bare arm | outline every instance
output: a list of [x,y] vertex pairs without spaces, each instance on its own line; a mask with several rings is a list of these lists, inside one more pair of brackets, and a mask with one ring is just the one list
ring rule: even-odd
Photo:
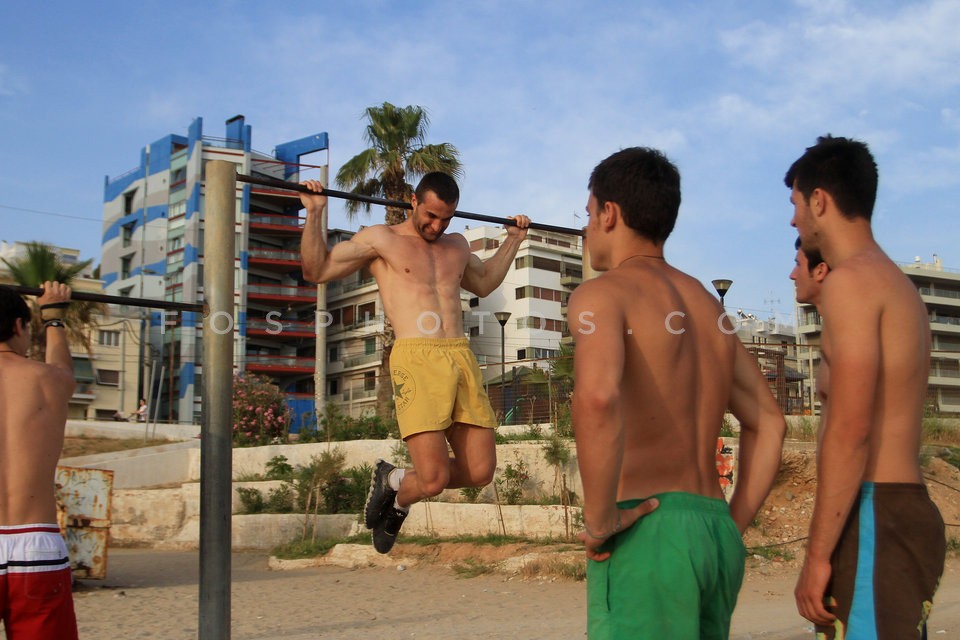
[[301,244],[301,264],[305,280],[317,283],[326,282],[344,277],[370,264],[379,254],[366,240],[368,235],[362,230],[349,240],[337,244],[328,252],[325,219],[327,197],[322,195],[322,186],[318,181],[310,180],[302,183],[316,192],[316,195],[301,194],[301,201],[307,212]]
[[[58,395],[62,394],[69,398],[73,393],[75,386],[73,363],[66,331],[66,327],[51,326],[43,328],[46,341],[45,362],[52,367],[54,373],[54,382],[57,388]],[[42,320],[61,320],[65,317],[66,306],[49,306],[50,305],[68,305],[71,295],[71,289],[62,283],[48,281],[43,284],[43,294],[37,299]]]
[[507,226],[507,239],[498,249],[496,253],[485,261],[482,261],[473,254],[468,261],[461,283],[461,287],[481,297],[487,296],[501,284],[512,263],[521,243],[525,239],[530,221],[528,217],[522,215],[511,218],[517,222],[517,226]]
[[821,304],[825,320],[822,346],[830,355],[829,410],[822,425],[818,453],[816,497],[805,561],[795,593],[800,614],[814,622],[827,623],[834,618],[823,606],[823,597],[831,572],[830,559],[862,482],[868,457],[868,443],[880,363],[879,311],[858,306],[854,314],[851,300],[859,300],[857,280],[838,268],[824,285]]
[[738,461],[739,476],[735,492],[730,504],[731,515],[741,533],[745,531],[769,493],[780,467],[782,446],[786,430],[785,420],[755,360],[746,350],[737,339],[733,382],[729,406],[741,425]]
[[583,516],[586,531],[581,536],[588,558],[601,561],[609,557],[609,552],[600,551],[600,547],[613,534],[632,525],[638,518],[656,508],[656,501],[647,501],[631,510],[618,510],[616,503],[623,459],[624,436],[621,403],[621,385],[624,369],[624,319],[621,311],[602,287],[585,283],[570,297],[568,321],[576,344],[574,363],[576,383],[573,396],[573,418],[578,462],[583,488],[584,501]]

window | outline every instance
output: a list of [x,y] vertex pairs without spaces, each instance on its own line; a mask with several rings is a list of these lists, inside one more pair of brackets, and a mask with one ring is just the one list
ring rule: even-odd
[[341,308],[341,312],[342,322],[343,326],[350,326],[354,324],[354,315],[355,309],[352,305]]
[[327,362],[336,362],[339,357],[339,350],[338,346],[332,346],[328,348],[328,357]]
[[126,216],[134,211],[133,205],[136,193],[136,189],[123,194],[124,202],[123,211]]
[[480,327],[478,326],[474,326],[469,328],[469,333],[470,337],[479,337],[480,335]]
[[120,378],[120,372],[116,370],[101,369],[97,369],[96,373],[97,375],[97,382],[99,385],[114,386],[119,386]]
[[471,308],[475,308],[479,306],[479,297],[471,297],[469,301],[469,307]]
[[364,323],[370,322],[374,320],[376,315],[376,303],[372,301],[367,303],[359,305],[357,311],[359,316]]
[[374,391],[376,387],[376,376],[375,372],[369,371],[371,372],[365,372],[363,378],[364,386],[363,384],[364,391]]
[[122,226],[122,247],[124,248],[128,247],[132,244],[133,236],[136,224],[135,222],[131,222]]
[[331,379],[328,383],[328,396],[333,396],[339,394],[339,379]]
[[121,279],[125,279],[131,277],[131,266],[134,253],[121,258],[121,262],[120,275]]
[[526,359],[526,349],[518,349],[517,352],[517,360],[522,360]]
[[373,355],[376,351],[376,337],[369,337],[364,340],[364,351],[365,355]]
[[98,343],[103,346],[119,346],[120,342],[120,331],[106,330],[100,330],[98,334]]

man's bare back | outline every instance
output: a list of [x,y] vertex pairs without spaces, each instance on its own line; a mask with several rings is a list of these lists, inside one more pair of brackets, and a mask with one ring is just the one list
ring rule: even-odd
[[57,522],[52,479],[63,445],[67,405],[63,386],[59,380],[51,381],[50,365],[26,359],[7,356],[0,360],[0,443],[0,493],[4,498],[0,504],[0,526],[42,522]]
[[[723,311],[718,303],[699,282],[659,260],[640,257],[626,260],[622,266],[578,287],[576,304],[570,311],[589,314],[593,305],[604,305],[584,318],[595,324],[598,333],[608,335],[610,340],[623,340],[625,365],[620,383],[624,421],[623,463],[617,500],[645,497],[668,491],[681,491],[719,498],[721,494],[716,472],[715,445],[730,394],[737,345],[736,336],[722,331],[730,326],[722,323]],[[605,384],[616,384],[611,378]]]
[[[47,329],[47,364],[25,358],[30,335],[19,335],[4,344],[4,350],[0,355],[0,497],[0,526],[44,522],[56,522],[56,507],[53,481],[56,465],[62,450],[68,402],[74,387],[72,368],[64,330],[59,328]],[[69,291],[61,285],[46,283],[46,289],[56,288],[55,292],[40,298],[41,304],[69,299]]]

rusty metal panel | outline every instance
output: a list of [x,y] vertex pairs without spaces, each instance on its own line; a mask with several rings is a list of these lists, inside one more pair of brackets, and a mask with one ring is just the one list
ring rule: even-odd
[[75,577],[103,579],[106,575],[107,561],[107,549],[111,519],[110,511],[113,480],[113,471],[107,470],[58,466],[55,477],[58,509],[58,523],[65,538],[73,571]]

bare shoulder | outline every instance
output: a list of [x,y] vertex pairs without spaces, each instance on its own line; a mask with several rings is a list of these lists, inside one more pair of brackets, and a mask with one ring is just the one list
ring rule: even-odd
[[577,286],[568,301],[569,319],[571,326],[588,318],[598,317],[609,318],[618,312],[622,312],[620,301],[623,297],[616,295],[617,288],[608,273],[599,277],[586,281]]

